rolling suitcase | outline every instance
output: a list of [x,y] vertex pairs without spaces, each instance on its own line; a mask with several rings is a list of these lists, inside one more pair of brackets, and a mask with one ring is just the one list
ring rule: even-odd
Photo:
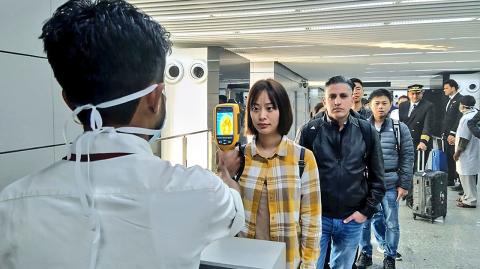
[[430,219],[433,224],[435,219],[441,216],[446,217],[447,209],[447,173],[440,171],[424,170],[424,163],[423,159],[425,155],[423,151],[422,154],[418,154],[417,159],[417,172],[415,172],[413,180],[413,205],[412,210],[414,220],[417,216],[420,217]]
[[[431,163],[431,170],[436,171],[440,171],[447,172],[448,168],[447,161],[447,157],[445,153],[444,141],[440,138],[433,137],[434,142],[434,146],[431,152],[430,153],[429,160]],[[440,148],[439,143],[440,141],[441,146]]]

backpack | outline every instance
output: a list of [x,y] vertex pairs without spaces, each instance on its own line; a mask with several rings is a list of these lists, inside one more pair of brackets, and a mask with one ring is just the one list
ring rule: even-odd
[[[244,145],[239,145],[239,151],[241,156],[241,162],[239,170],[235,176],[233,178],[234,180],[238,182],[238,181],[243,173],[243,172],[245,165],[245,152],[246,144],[242,144]],[[305,154],[305,148],[303,147],[301,147],[300,155],[298,163],[299,170],[299,174],[300,178],[304,175],[303,174],[305,166],[304,156]]]

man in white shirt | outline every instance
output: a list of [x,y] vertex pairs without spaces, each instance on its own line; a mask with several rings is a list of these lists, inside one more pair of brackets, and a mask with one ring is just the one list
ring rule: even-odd
[[188,168],[175,166],[153,155],[147,140],[156,140],[165,119],[165,102],[163,78],[166,55],[170,49],[169,33],[151,18],[122,0],[108,1],[69,1],[60,7],[44,25],[42,34],[45,50],[55,76],[62,88],[64,99],[81,121],[85,131],[73,142],[69,156],[38,172],[16,181],[0,193],[0,265],[1,269],[59,268],[109,268],[166,268],[198,268],[202,250],[211,242],[220,238],[234,235],[244,226],[244,211],[238,191],[228,187],[234,185],[225,168],[221,167],[223,181],[213,174],[199,167]]

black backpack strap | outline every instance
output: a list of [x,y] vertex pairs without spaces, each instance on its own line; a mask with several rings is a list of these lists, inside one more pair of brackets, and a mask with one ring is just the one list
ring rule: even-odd
[[302,147],[301,146],[300,157],[298,164],[299,168],[299,172],[300,178],[302,178],[305,166],[304,156],[305,154],[305,149],[306,148]]
[[392,119],[391,119],[393,127],[393,130],[396,142],[396,148],[399,155],[400,155],[401,144],[401,140],[400,139],[401,135],[399,121]]
[[359,125],[364,141],[366,145],[366,149],[365,158],[370,155],[372,144],[372,140],[371,142],[372,137],[372,133],[370,125],[371,124],[366,121],[362,120],[358,120]]
[[238,170],[236,175],[234,176],[233,177],[234,180],[238,182],[244,170],[245,166],[245,157],[246,151],[245,153],[246,145],[247,144],[242,144],[244,145],[239,145],[239,155],[241,159],[240,164],[239,170]]
[[302,146],[308,149],[313,151],[313,144],[318,134],[324,123],[324,122],[323,118],[315,118],[310,121],[302,130],[303,143],[301,143]]

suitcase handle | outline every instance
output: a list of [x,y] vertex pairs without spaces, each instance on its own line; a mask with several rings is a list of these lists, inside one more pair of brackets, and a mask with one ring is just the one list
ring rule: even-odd
[[[433,138],[432,136],[434,142],[435,142],[434,144],[434,148],[437,149],[441,149],[441,151],[445,152],[445,147],[444,140],[440,137],[433,136]],[[440,143],[437,142],[440,141]],[[438,146],[441,145],[441,147]]]
[[424,163],[425,157],[425,151],[420,150],[418,151],[417,152],[417,172],[424,172],[425,170],[425,161]]

